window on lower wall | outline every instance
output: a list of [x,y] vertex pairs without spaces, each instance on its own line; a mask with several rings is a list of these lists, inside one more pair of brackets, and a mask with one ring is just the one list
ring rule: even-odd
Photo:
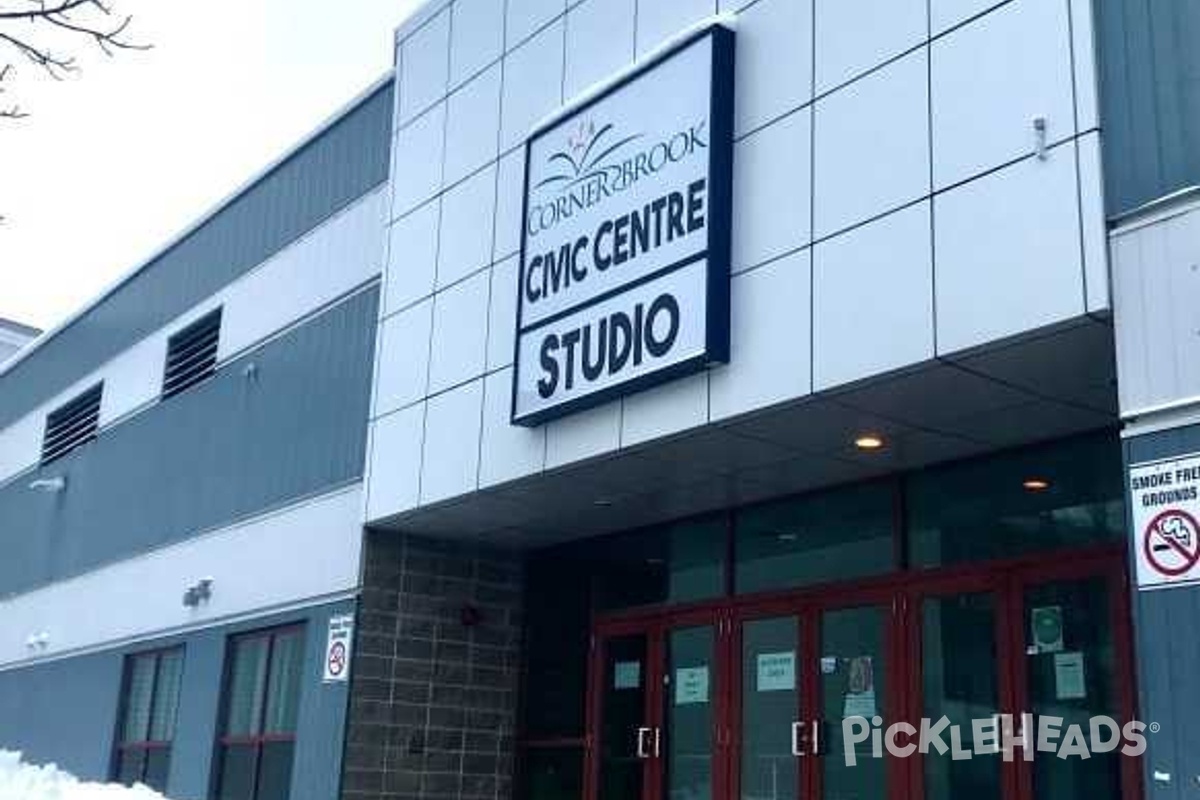
[[303,628],[290,627],[256,632],[233,637],[230,641],[221,732],[218,745],[217,798],[221,800],[286,800],[290,790],[304,654]]
[[183,648],[130,655],[126,660],[117,743],[112,778],[128,785],[141,783],[161,792],[166,791],[183,667]]

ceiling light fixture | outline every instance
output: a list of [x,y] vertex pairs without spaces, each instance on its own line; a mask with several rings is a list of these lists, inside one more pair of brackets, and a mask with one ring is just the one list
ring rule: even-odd
[[880,436],[873,434],[865,434],[858,437],[853,441],[856,448],[869,451],[883,448],[884,442]]
[[1022,484],[1023,488],[1030,492],[1040,492],[1044,491],[1050,487],[1050,482],[1042,478],[1031,477],[1024,480]]

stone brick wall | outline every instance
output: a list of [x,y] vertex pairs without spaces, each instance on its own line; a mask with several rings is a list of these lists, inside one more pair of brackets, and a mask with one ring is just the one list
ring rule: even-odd
[[353,665],[342,800],[414,799],[511,800],[521,621],[521,560],[517,555],[457,542],[432,541],[393,532],[366,533],[363,590]]

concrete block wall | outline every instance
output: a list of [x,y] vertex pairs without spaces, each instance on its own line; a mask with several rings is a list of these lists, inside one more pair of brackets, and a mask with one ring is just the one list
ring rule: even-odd
[[341,800],[376,800],[382,798],[498,800],[511,797],[517,704],[522,572],[519,556],[459,543],[442,543],[394,533],[369,531],[366,535],[362,597],[356,642]]

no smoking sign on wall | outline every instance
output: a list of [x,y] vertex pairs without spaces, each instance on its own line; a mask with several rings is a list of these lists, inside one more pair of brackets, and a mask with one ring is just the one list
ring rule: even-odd
[[1134,548],[1138,586],[1142,589],[1156,588],[1200,582],[1200,462],[1200,454],[1193,454],[1132,466],[1129,472],[1129,490],[1133,524]]

